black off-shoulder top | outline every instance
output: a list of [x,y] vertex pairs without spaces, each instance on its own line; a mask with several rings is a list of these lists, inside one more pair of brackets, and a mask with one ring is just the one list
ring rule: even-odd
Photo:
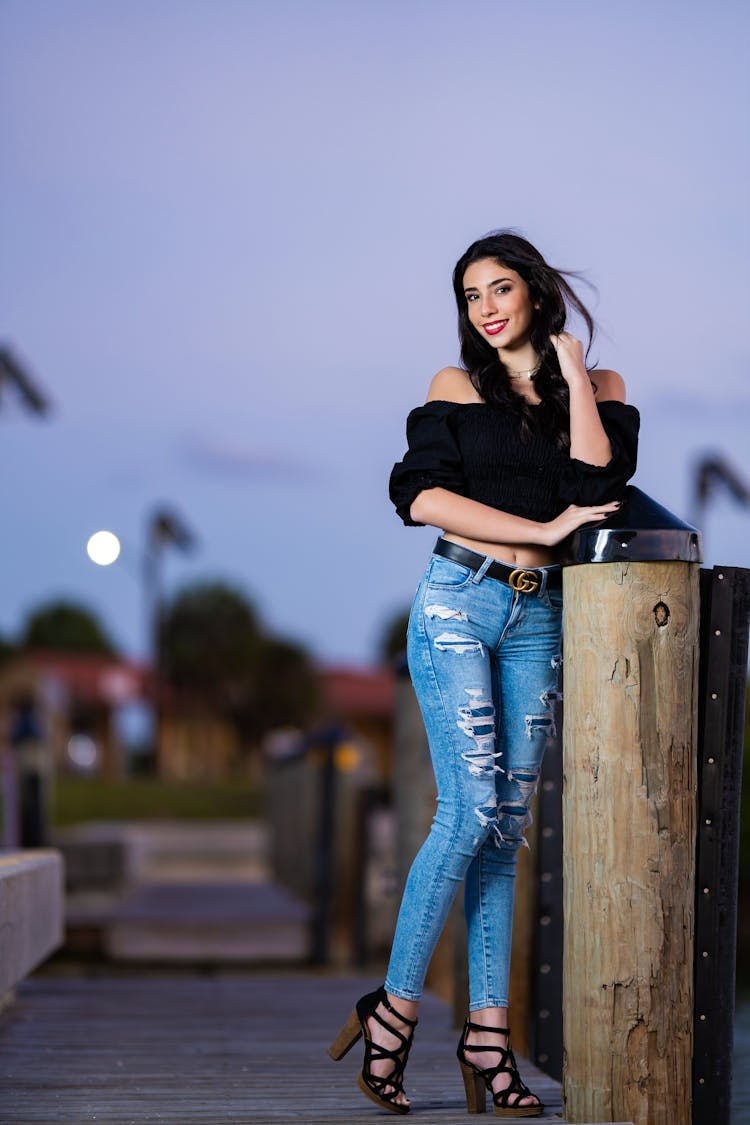
[[459,403],[433,400],[408,414],[406,430],[409,448],[402,461],[395,464],[390,477],[390,497],[405,525],[421,526],[408,514],[413,500],[423,490],[438,486],[514,515],[543,522],[553,519],[571,503],[590,506],[619,498],[636,467],[639,414],[636,408],[613,400],[597,403],[600,419],[611,443],[613,457],[605,467],[593,466],[569,456],[540,431],[533,432],[528,440],[521,440],[518,416],[483,403]]

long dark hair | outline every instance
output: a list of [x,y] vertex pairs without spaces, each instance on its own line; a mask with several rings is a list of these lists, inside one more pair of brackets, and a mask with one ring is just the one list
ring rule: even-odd
[[[550,335],[564,331],[568,305],[576,310],[586,325],[588,333],[587,358],[591,347],[595,330],[593,318],[565,278],[577,274],[550,266],[531,243],[513,230],[504,229],[491,232],[471,245],[458,261],[453,274],[453,284],[458,310],[458,328],[462,361],[475,388],[485,401],[492,406],[513,411],[521,418],[521,436],[526,438],[538,427],[551,434],[558,445],[569,448],[569,394]],[[464,274],[470,265],[482,259],[492,259],[518,273],[526,283],[536,309],[531,326],[530,341],[541,362],[533,382],[542,404],[532,409],[522,396],[513,391],[509,374],[497,352],[477,331],[469,320],[467,300],[464,291]]]

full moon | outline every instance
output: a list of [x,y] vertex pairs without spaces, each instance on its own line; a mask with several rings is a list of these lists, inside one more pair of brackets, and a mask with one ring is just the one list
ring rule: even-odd
[[115,562],[120,553],[120,542],[116,535],[109,531],[102,530],[93,534],[89,539],[87,545],[87,552],[90,559],[95,563],[102,566],[106,566]]

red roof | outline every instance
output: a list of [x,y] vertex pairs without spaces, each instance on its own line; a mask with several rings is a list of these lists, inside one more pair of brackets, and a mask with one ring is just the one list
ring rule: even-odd
[[395,675],[389,667],[357,668],[345,666],[327,666],[319,669],[325,709],[340,718],[392,718],[395,706]]
[[[21,657],[30,663],[52,693],[59,690],[79,700],[112,705],[143,698],[147,695],[150,676],[149,668],[143,664],[105,655],[68,653],[34,649]],[[338,718],[392,718],[395,705],[395,674],[388,666],[360,668],[348,666],[325,666],[318,668],[325,712]]]
[[21,658],[31,664],[51,691],[60,690],[81,701],[113,705],[140,699],[146,695],[148,670],[144,665],[114,657],[99,654],[67,653],[45,650],[33,650],[23,654]]

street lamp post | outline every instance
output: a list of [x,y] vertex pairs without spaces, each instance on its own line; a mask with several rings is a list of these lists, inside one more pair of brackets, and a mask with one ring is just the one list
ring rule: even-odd
[[163,718],[163,689],[164,677],[163,654],[163,607],[162,574],[164,549],[172,547],[186,554],[196,546],[196,538],[179,515],[171,509],[160,507],[152,512],[147,523],[146,540],[143,562],[143,578],[147,625],[152,659],[152,682],[151,687],[154,712],[154,767],[156,774],[160,773],[160,753]]
[[[160,506],[150,514],[147,521],[143,555],[142,580],[146,634],[146,647],[151,663],[150,697],[153,709],[153,730],[154,772],[159,773],[159,754],[163,707],[163,692],[164,672],[162,647],[163,613],[162,571],[164,550],[170,546],[186,553],[193,549],[196,543],[196,538],[183,519],[173,510]],[[87,552],[92,561],[103,566],[113,564],[120,556],[120,542],[111,531],[101,530],[92,535],[87,544]]]
[[[42,803],[35,799],[32,810],[26,797],[29,791],[29,777],[39,779],[39,775],[28,769],[27,779],[19,778],[15,751],[11,745],[0,742],[0,788],[2,792],[2,817],[3,835],[2,842],[6,848],[16,847],[24,841],[22,837],[30,831],[29,825],[33,819],[37,827],[33,828],[34,842],[39,844],[43,832],[41,817],[32,815],[35,808],[38,814]],[[50,411],[50,403],[31,374],[7,345],[0,345],[0,408],[3,403],[5,389],[10,386],[15,390],[23,407],[32,414],[45,415]],[[12,737],[17,748],[24,739],[19,736],[23,723]]]

